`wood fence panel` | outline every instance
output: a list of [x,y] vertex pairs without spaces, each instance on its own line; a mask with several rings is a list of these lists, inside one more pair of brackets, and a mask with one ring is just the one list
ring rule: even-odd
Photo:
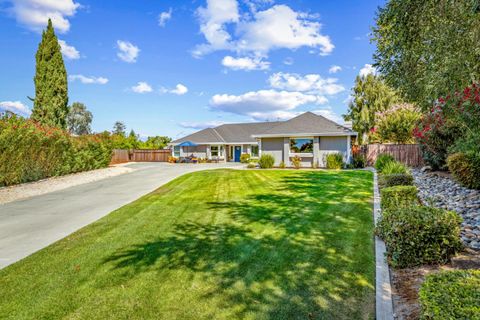
[[385,153],[391,155],[398,161],[402,163],[411,167],[418,167],[424,164],[422,156],[422,153],[418,144],[371,144],[363,147],[363,151],[367,159],[367,163],[370,165],[374,164],[379,154]]
[[128,150],[118,149],[114,149],[113,152],[112,157],[111,164],[115,164],[129,162],[129,152]]
[[171,150],[133,150],[132,161],[137,162],[167,162],[169,157],[171,156]]

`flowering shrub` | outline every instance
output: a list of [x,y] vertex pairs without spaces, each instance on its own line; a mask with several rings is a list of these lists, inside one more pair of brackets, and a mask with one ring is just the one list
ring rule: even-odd
[[0,120],[0,186],[10,185],[37,180],[49,177],[105,167],[110,163],[112,150],[109,135],[105,134],[73,137],[68,133],[60,129],[41,125],[31,120],[27,120],[16,116],[2,116]]

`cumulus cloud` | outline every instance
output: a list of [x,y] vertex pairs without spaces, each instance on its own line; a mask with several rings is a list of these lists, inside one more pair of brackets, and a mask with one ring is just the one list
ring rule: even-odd
[[183,128],[200,130],[202,129],[216,127],[226,123],[225,122],[219,121],[208,121],[204,122],[182,122],[178,124]]
[[140,94],[152,92],[153,90],[151,86],[146,82],[141,82],[143,81],[139,82],[138,81],[137,85],[131,87],[131,90],[136,93],[140,93]]
[[31,110],[25,105],[22,102],[18,101],[3,101],[1,102],[0,103],[0,111],[8,111],[16,114],[29,116],[31,114]]
[[364,77],[370,74],[376,75],[377,73],[377,71],[375,67],[374,67],[370,64],[365,64],[363,68],[360,69],[359,74],[360,77]]
[[332,65],[329,69],[329,73],[332,74],[336,73],[342,70],[342,67],[337,65]]
[[71,60],[75,60],[80,58],[80,54],[78,50],[74,47],[69,45],[63,40],[58,40],[59,43],[61,48],[61,51],[64,57]]
[[329,107],[326,108],[313,110],[312,111],[312,112],[322,116],[339,124],[342,124],[344,121],[342,117],[335,112]]
[[103,85],[108,83],[109,80],[107,78],[103,77],[86,76],[79,74],[75,75],[71,75],[69,76],[69,80],[72,81],[72,82],[77,80],[84,84],[99,84]]
[[188,92],[188,88],[185,85],[178,83],[174,89],[170,89],[163,87],[160,90],[161,93],[169,93],[179,95],[183,95],[187,93]]
[[119,52],[117,52],[117,56],[123,61],[129,63],[135,63],[139,54],[140,50],[138,47],[131,43],[127,41],[118,40],[117,42],[117,46],[119,50]]
[[285,90],[305,92],[310,94],[325,95],[334,95],[345,90],[343,86],[337,83],[339,79],[331,78],[323,78],[317,74],[308,74],[303,76],[296,74],[278,72],[271,75],[268,81],[272,88]]
[[222,61],[222,65],[233,70],[244,70],[248,71],[255,70],[264,70],[269,69],[270,62],[262,60],[261,58],[252,58],[248,57],[236,58],[229,56],[225,56]]
[[169,10],[165,12],[161,12],[158,17],[158,23],[160,27],[164,27],[165,26],[167,21],[171,19],[172,13],[172,8],[169,8]]
[[244,54],[250,54],[254,56],[267,56],[270,50],[285,48],[293,50],[303,47],[315,48],[322,56],[331,53],[334,47],[329,37],[320,33],[321,25],[317,20],[317,16],[294,11],[288,5],[275,5],[263,11],[253,11],[249,14],[240,14],[237,0],[207,0],[207,7],[200,7],[197,11],[200,22],[200,30],[206,39],[206,43],[197,46],[193,52],[194,56],[200,56],[218,50],[229,50]]

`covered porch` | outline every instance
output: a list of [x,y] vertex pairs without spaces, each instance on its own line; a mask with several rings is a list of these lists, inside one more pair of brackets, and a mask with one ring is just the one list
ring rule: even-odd
[[172,152],[173,156],[180,159],[185,158],[197,158],[199,162],[205,161],[222,162],[240,162],[240,158],[242,154],[249,154],[253,158],[258,157],[259,153],[259,149],[258,144],[198,144],[192,143],[188,144],[183,144],[175,145],[174,144]]

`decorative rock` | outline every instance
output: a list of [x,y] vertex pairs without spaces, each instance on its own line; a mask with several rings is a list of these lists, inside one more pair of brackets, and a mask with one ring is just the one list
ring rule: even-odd
[[421,168],[420,171],[423,172],[430,171],[432,170],[431,166],[425,166]]

